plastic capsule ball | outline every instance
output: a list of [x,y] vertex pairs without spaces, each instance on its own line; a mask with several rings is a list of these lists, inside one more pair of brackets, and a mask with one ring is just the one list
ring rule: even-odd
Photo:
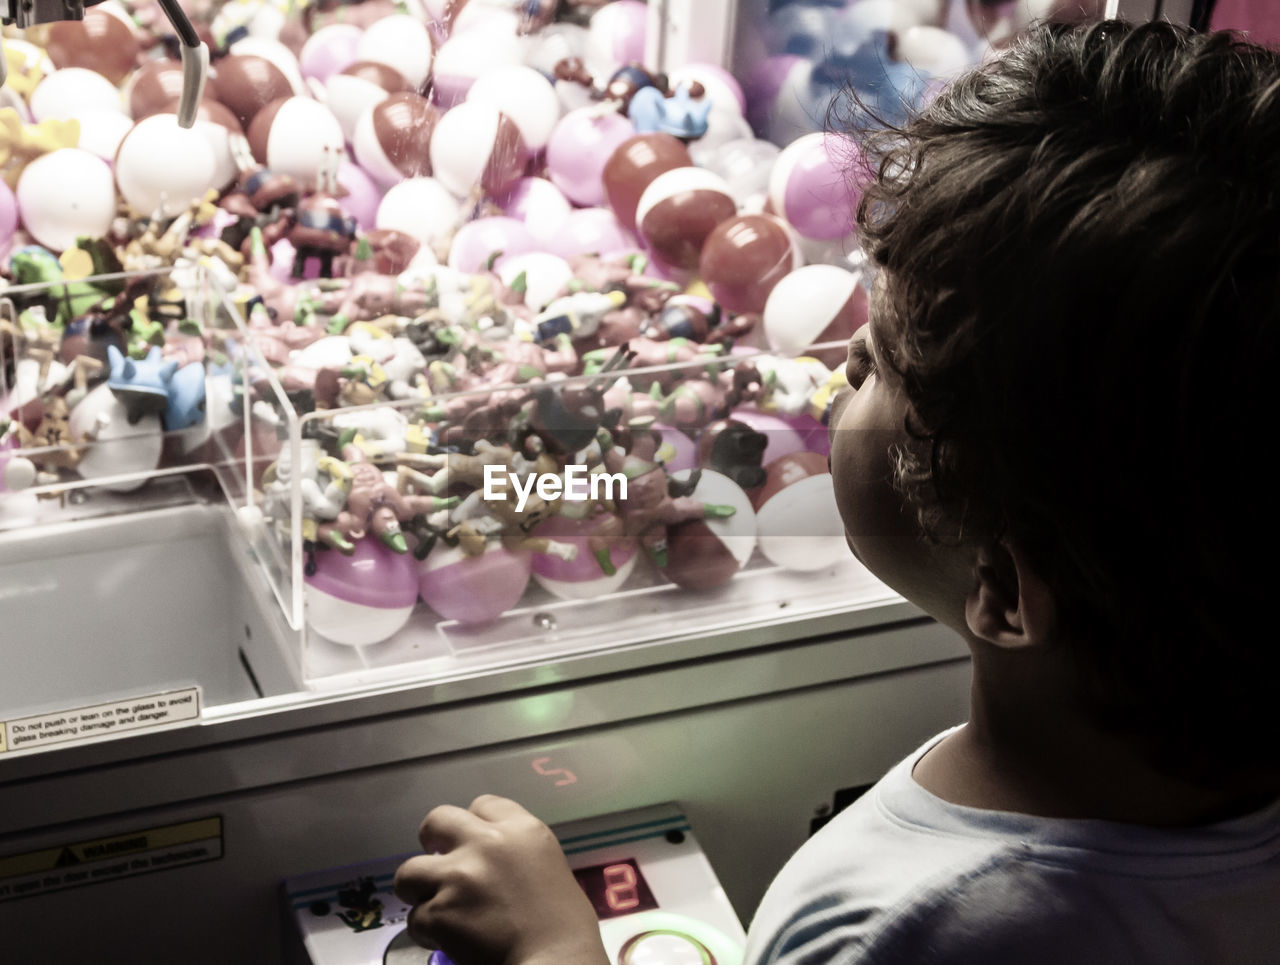
[[449,266],[461,272],[472,274],[488,270],[497,256],[504,253],[515,255],[536,250],[537,243],[523,222],[513,218],[496,216],[472,220],[461,226],[452,240],[447,261]]
[[322,83],[326,82],[332,75],[341,71],[357,60],[357,49],[363,37],[363,31],[354,25],[338,23],[322,26],[307,38],[298,55],[299,68],[304,78],[313,78]]
[[275,64],[259,56],[234,54],[217,61],[215,77],[218,99],[233,111],[241,125],[247,128],[257,113],[267,104],[294,95],[293,87],[288,78]]
[[504,255],[495,261],[494,269],[504,284],[522,294],[524,304],[534,312],[539,312],[565,290],[574,276],[574,269],[564,258],[548,252],[533,250],[518,254]]
[[[799,268],[778,282],[770,294],[763,311],[763,332],[770,347],[781,354],[795,355],[808,346],[825,342],[846,342],[867,319],[868,306],[866,290],[859,282],[858,275],[837,266],[815,263]],[[845,353],[843,347],[811,353],[829,366],[843,365]]]
[[76,119],[80,127],[80,134],[77,146],[90,152],[109,163],[113,163],[121,141],[133,126],[133,121],[126,115],[113,110],[97,110],[80,114]]
[[589,207],[572,211],[561,225],[559,230],[547,246],[554,253],[567,258],[585,254],[608,254],[632,250],[637,247],[637,238],[623,227],[609,209],[600,207]]
[[545,177],[521,177],[493,200],[506,215],[523,220],[533,235],[541,241],[547,242],[557,237],[563,224],[574,208],[562,192]]
[[769,295],[778,282],[801,265],[800,255],[787,226],[779,219],[768,215],[750,214],[732,217],[716,226],[703,243],[698,271],[713,296],[725,308],[734,313],[762,313]]
[[518,29],[522,32],[529,32],[545,26],[552,20],[559,5],[559,0],[521,0],[517,3],[507,0],[451,0],[447,5],[453,18],[453,26],[455,30],[471,29],[475,24],[485,18],[497,16],[515,16]]
[[764,467],[765,482],[753,495],[759,550],[770,562],[787,569],[801,571],[816,571],[841,562],[849,556],[830,472],[825,456],[811,452],[798,452],[773,461]]
[[544,150],[552,132],[562,113],[560,101],[551,82],[541,73],[527,66],[517,64],[503,66],[481,76],[472,84],[466,96],[466,102],[486,104],[500,111],[516,125],[528,150],[536,154]]
[[359,61],[330,76],[325,84],[326,98],[325,102],[339,122],[347,141],[354,140],[356,126],[362,115],[369,109],[392,94],[413,91],[412,86],[391,66],[371,61]]
[[431,75],[433,63],[433,45],[425,26],[416,19],[405,14],[395,14],[379,19],[365,30],[356,48],[354,60],[379,62],[394,68],[414,89],[421,89]]
[[769,182],[769,198],[775,212],[804,237],[816,239],[844,238],[853,230],[855,213],[860,194],[853,183],[858,154],[852,139],[836,134],[814,133],[797,139],[783,150],[775,163]]
[[110,484],[105,487],[123,493],[140,487],[160,464],[163,447],[163,427],[159,415],[144,415],[131,424],[127,408],[105,383],[90,391],[71,411],[68,422],[68,431],[72,439],[81,440],[92,437],[75,469],[83,478],[92,479],[113,476],[130,476],[135,478]]
[[651,428],[660,435],[661,441],[656,455],[668,473],[673,473],[697,467],[696,443],[684,432],[679,429],[656,421]]
[[345,139],[338,121],[327,107],[307,97],[288,97],[271,102],[256,114],[247,129],[247,138],[255,159],[274,172],[290,175],[302,184],[313,184],[318,174],[331,159],[345,157]]
[[572,561],[554,555],[535,552],[532,557],[532,575],[538,585],[560,599],[573,600],[593,599],[617,591],[631,574],[638,558],[638,547],[633,539],[623,538],[609,541],[607,547],[610,565],[616,572],[607,575],[592,549],[590,536],[600,523],[599,517],[578,519],[556,514],[541,523],[530,533],[533,538],[545,538],[575,547],[577,551]]
[[[749,560],[756,544],[756,523],[754,511],[747,493],[726,476],[711,470],[703,470],[691,497],[707,504],[734,507],[731,516],[688,521],[667,527],[668,560],[663,572],[672,582],[686,589],[703,590],[716,588],[728,582]],[[682,481],[689,477],[688,470],[672,474],[674,479]]]
[[591,73],[596,76],[610,76],[619,66],[644,61],[648,14],[647,5],[639,0],[615,0],[598,9],[592,16],[588,26],[587,44],[584,58]]
[[[198,104],[194,129],[199,131],[209,143],[215,162],[213,187],[224,188],[238,176],[240,172],[232,152],[232,138],[236,135],[243,135],[243,129],[229,108],[219,102],[204,99]],[[168,105],[162,113],[177,114],[179,105],[175,100]]]
[[465,102],[449,109],[439,120],[431,140],[430,157],[433,175],[457,196],[464,197],[478,185],[489,195],[500,193],[513,184],[523,173],[528,160],[528,151],[516,125],[508,116],[489,104]]
[[479,626],[492,622],[518,603],[530,580],[532,563],[530,552],[509,550],[494,541],[478,556],[467,556],[461,548],[437,544],[423,561],[418,564],[418,590],[424,602],[443,619],[455,621],[464,626]]
[[40,244],[59,252],[75,246],[77,237],[99,238],[107,233],[115,216],[117,203],[111,170],[107,163],[90,152],[77,148],[62,148],[34,160],[24,168],[19,178],[15,193],[22,224],[30,235]]
[[462,102],[475,82],[490,72],[522,63],[524,51],[521,39],[513,30],[472,29],[453,33],[439,48],[435,56],[433,76],[433,97],[440,106],[448,108]]
[[174,217],[217,185],[218,165],[210,140],[202,130],[180,128],[175,114],[156,114],[137,122],[121,141],[115,160],[115,179],[122,196],[136,214],[143,216]]
[[97,110],[113,110],[124,113],[124,105],[119,89],[99,73],[85,68],[69,67],[54,72],[43,79],[31,93],[29,103],[31,114],[36,121],[54,119],[63,120],[75,118],[81,114]]
[[740,207],[757,198],[762,198],[766,195],[772,170],[780,151],[776,145],[766,140],[749,137],[734,140],[719,146],[704,158],[702,165],[725,179]]
[[895,52],[898,57],[926,75],[936,78],[950,78],[971,66],[975,59],[971,49],[954,34],[937,27],[926,25],[915,25],[903,31],[899,37]]
[[630,121],[616,113],[601,115],[596,107],[585,107],[568,112],[555,127],[547,144],[546,159],[548,177],[571,201],[580,206],[592,206],[604,204],[606,200],[603,178],[604,169],[615,150],[636,132]]
[[44,46],[50,58],[58,68],[76,67],[94,70],[118,87],[134,68],[140,51],[140,44],[127,13],[117,3],[108,2],[84,11],[83,21],[59,20],[49,24]]
[[737,206],[728,185],[717,175],[700,167],[675,168],[658,176],[642,194],[636,211],[636,222],[639,235],[649,249],[668,266],[693,271],[698,266],[703,244],[716,226],[737,214]]
[[434,129],[440,117],[440,112],[429,100],[413,92],[400,92],[385,97],[367,109],[356,123],[351,145],[359,165],[385,188],[407,177],[431,174],[429,148]]
[[[182,64],[176,60],[153,60],[147,62],[133,73],[123,88],[124,102],[130,114],[136,121],[154,113],[169,110],[169,105],[180,99],[183,93],[184,79]],[[216,79],[212,75],[207,78],[202,98],[221,102]]]
[[293,94],[302,95],[308,93],[309,87],[302,76],[296,55],[293,50],[280,41],[271,37],[252,34],[233,43],[228,51],[233,54],[258,56],[268,61],[278,68],[288,80]]
[[635,215],[640,199],[647,187],[660,175],[673,169],[693,166],[693,161],[685,144],[674,136],[660,132],[635,135],[622,142],[609,157],[602,171],[602,183],[609,206],[623,225],[632,230],[636,227]]
[[419,582],[413,555],[394,552],[373,535],[354,541],[353,552],[349,555],[328,548],[314,552],[314,571],[305,577],[306,621],[317,634],[335,643],[351,646],[363,646],[378,643],[394,635],[407,624],[417,602]]
[[377,208],[376,228],[400,230],[414,238],[421,244],[428,247],[452,233],[461,217],[461,208],[456,198],[437,180],[431,177],[418,177],[405,180],[389,188]]
[[703,86],[706,95],[711,101],[714,109],[727,109],[734,110],[740,115],[745,115],[747,108],[746,96],[740,82],[727,70],[714,64],[697,62],[684,65],[669,72],[668,81],[672,89],[684,84],[697,83]]
[[344,212],[355,218],[361,230],[366,231],[372,230],[376,226],[377,211],[383,195],[382,190],[370,176],[359,166],[348,161],[343,161],[339,166],[337,174],[337,182],[346,192],[337,201]]

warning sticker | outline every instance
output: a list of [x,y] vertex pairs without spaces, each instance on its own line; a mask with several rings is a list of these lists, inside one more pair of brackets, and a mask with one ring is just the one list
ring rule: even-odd
[[178,690],[111,701],[95,705],[0,721],[0,752],[36,749],[165,726],[199,720],[201,712],[201,692],[198,685]]
[[218,859],[223,855],[222,818],[215,816],[202,819],[0,857],[0,902],[23,897],[103,882],[159,870]]

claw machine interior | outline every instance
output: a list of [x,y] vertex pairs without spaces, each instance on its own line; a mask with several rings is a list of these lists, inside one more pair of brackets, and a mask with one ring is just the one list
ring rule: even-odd
[[737,961],[750,915],[773,874],[806,836],[926,738],[966,716],[967,650],[848,556],[827,469],[826,406],[843,381],[843,342],[866,315],[867,278],[851,230],[853,141],[822,130],[834,95],[847,86],[890,119],[1010,39],[1033,14],[1098,16],[1115,6],[854,1],[847,3],[440,0],[187,5],[193,33],[171,30],[160,7],[109,0],[63,22],[42,6],[24,8],[25,35],[6,27],[0,246],[7,248],[0,314],[0,927],[13,960],[395,962],[448,960],[407,944],[389,879],[429,808],[493,792],[516,798],[552,825],[598,913],[611,959],[622,962]]

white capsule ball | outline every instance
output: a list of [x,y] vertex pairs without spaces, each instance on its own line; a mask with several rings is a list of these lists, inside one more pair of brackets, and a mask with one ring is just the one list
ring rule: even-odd
[[216,161],[211,144],[200,130],[179,128],[175,114],[156,114],[137,122],[122,141],[116,157],[115,174],[121,194],[137,214],[148,217],[157,212],[163,217],[175,217],[194,200],[202,197],[215,185]]
[[30,97],[30,110],[36,121],[51,119],[63,120],[76,118],[86,113],[101,110],[111,110],[124,114],[125,108],[120,91],[100,73],[84,68],[68,67],[53,72],[37,85]]
[[562,112],[560,100],[551,82],[542,74],[532,68],[521,65],[508,65],[481,76],[472,85],[466,96],[467,102],[486,104],[502,113],[514,122],[529,151],[536,152],[543,150]]
[[461,216],[461,207],[455,197],[437,180],[431,177],[418,177],[404,180],[389,189],[378,207],[376,223],[379,229],[400,230],[417,239],[421,244],[429,246],[450,236],[456,228]]
[[75,246],[78,236],[97,238],[106,234],[116,213],[116,197],[110,168],[104,160],[87,151],[77,148],[64,148],[35,159],[22,172],[15,192],[23,225],[38,243],[55,251],[62,251]]
[[431,75],[434,60],[431,39],[424,25],[412,17],[402,14],[393,14],[374,22],[365,32],[356,50],[356,59],[383,63],[395,69],[416,89],[422,87]]
[[312,185],[325,165],[336,167],[335,159],[345,159],[345,137],[338,121],[326,106],[307,97],[289,97],[270,102],[255,115],[246,134],[254,156],[261,163],[278,174],[288,174],[304,185]]

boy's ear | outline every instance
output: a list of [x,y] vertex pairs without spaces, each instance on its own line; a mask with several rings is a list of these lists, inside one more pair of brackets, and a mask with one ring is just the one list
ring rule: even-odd
[[997,646],[1010,649],[1032,646],[1046,642],[1056,619],[1056,607],[1050,588],[1032,567],[1025,553],[1012,543],[1001,542],[980,549],[974,567],[974,586],[966,600],[965,615],[968,628],[975,636]]

